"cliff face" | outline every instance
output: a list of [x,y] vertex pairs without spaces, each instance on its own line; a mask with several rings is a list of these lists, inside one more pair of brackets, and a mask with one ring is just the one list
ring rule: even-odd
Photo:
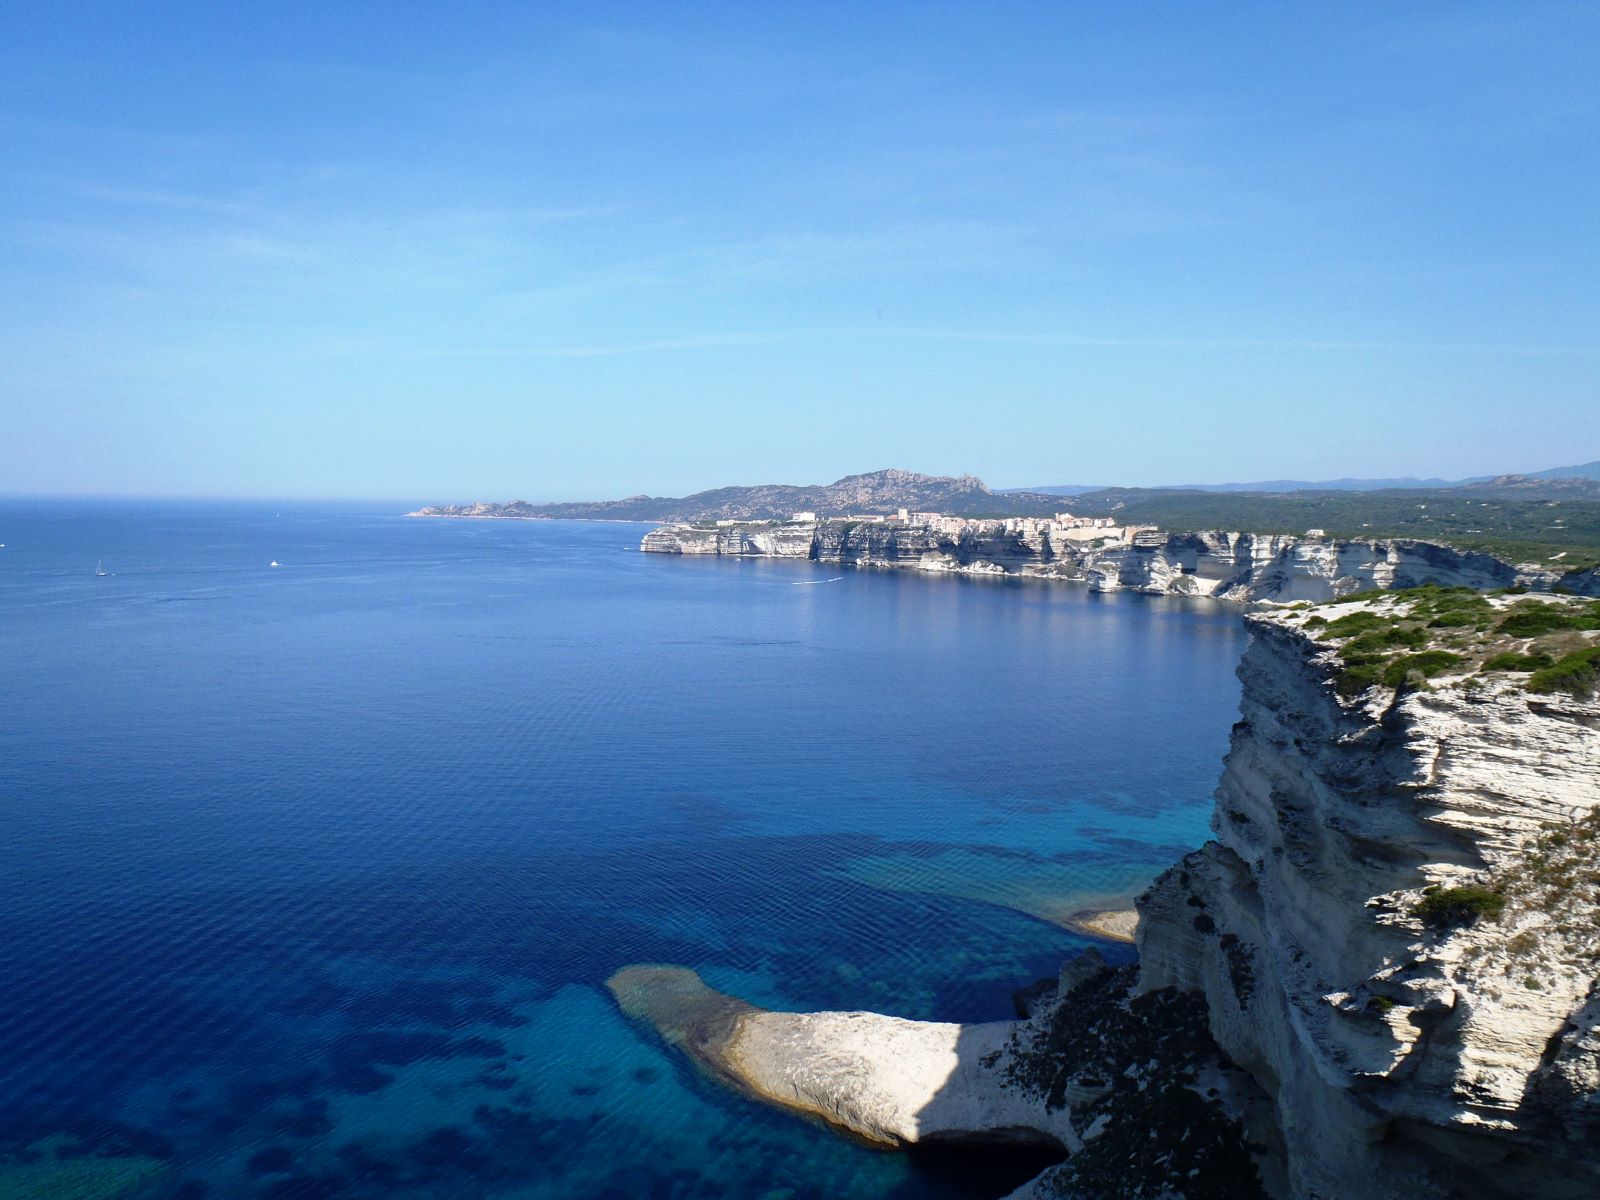
[[1150,549],[1130,548],[1096,556],[1084,567],[1091,586],[1104,591],[1123,589],[1170,594],[1209,595],[1227,599],[1322,600],[1361,590],[1413,587],[1428,583],[1479,588],[1551,585],[1557,578],[1553,573],[1522,570],[1488,555],[1420,541],[1385,539],[1355,541],[1208,531],[1170,536],[1163,545]]
[[[1537,693],[1512,677],[1439,677],[1417,690],[1374,688],[1351,700],[1338,694],[1343,661],[1325,618],[1301,612],[1247,618],[1254,636],[1240,667],[1243,706],[1216,796],[1212,841],[1161,876],[1140,903],[1141,988],[1201,992],[1217,1044],[1272,1096],[1293,1194],[1316,1198],[1595,1196],[1600,1188],[1600,701],[1556,691]],[[1380,606],[1375,602],[1330,610],[1345,615]],[[1563,632],[1575,647],[1596,634]]]
[[645,552],[790,557],[826,562],[976,574],[1054,578],[1082,582],[1092,590],[1215,597],[1230,600],[1323,600],[1362,590],[1412,587],[1428,583],[1479,588],[1564,586],[1584,594],[1600,594],[1600,577],[1594,571],[1567,575],[1515,567],[1489,555],[1421,541],[1383,539],[1360,541],[1210,531],[1141,539],[1129,546],[1116,539],[1078,541],[995,531],[989,522],[972,522],[964,529],[948,531],[921,524],[823,521],[803,524],[667,525],[647,533],[640,547]]

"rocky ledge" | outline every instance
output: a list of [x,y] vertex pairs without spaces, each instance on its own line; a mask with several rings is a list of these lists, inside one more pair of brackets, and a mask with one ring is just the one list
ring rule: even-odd
[[[1265,1113],[1264,1101],[1252,1082],[1223,1058],[1206,1032],[1203,1005],[1171,989],[1135,995],[1133,968],[1111,969],[1091,950],[1063,967],[1061,978],[1031,992],[1031,1014],[1022,1020],[974,1024],[917,1022],[866,1012],[779,1013],[760,1009],[708,988],[693,971],[644,965],[625,968],[607,982],[624,1013],[643,1021],[717,1079],[751,1096],[883,1147],[959,1143],[1054,1149],[1065,1159],[1014,1194],[1016,1198],[1158,1196],[1199,1178],[1236,1200],[1265,1195],[1239,1113]],[[1174,1131],[1153,1142],[1152,1129]]]
[[833,519],[810,522],[735,522],[664,525],[644,535],[640,549],[652,553],[792,558],[863,567],[899,568],[982,576],[1011,576],[1074,581],[1100,592],[1127,590],[1148,594],[1206,596],[1235,601],[1319,601],[1367,590],[1404,589],[1428,584],[1486,589],[1516,586],[1600,595],[1600,577],[1594,570],[1564,573],[1506,562],[1488,554],[1408,539],[1340,539],[1218,531],[1162,534],[1117,528],[1112,536],[1096,537],[1093,529],[1067,537],[1052,536],[1045,522],[1025,519],[963,520],[945,518],[935,522]]

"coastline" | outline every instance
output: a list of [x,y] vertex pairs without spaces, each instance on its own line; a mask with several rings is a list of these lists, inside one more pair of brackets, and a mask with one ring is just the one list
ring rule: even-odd
[[1540,564],[1518,563],[1444,543],[1405,538],[1327,536],[1317,529],[1305,534],[1264,534],[1222,529],[1180,532],[1129,526],[1086,541],[1022,519],[972,521],[932,516],[919,521],[829,519],[795,522],[662,523],[643,536],[640,552],[734,558],[791,559],[836,565],[1001,579],[1036,579],[1077,583],[1096,593],[1123,591],[1152,595],[1209,598],[1237,604],[1323,602],[1366,592],[1398,591],[1426,585],[1487,591],[1515,588],[1546,592],[1562,589],[1582,595],[1600,595],[1600,570],[1557,571]]

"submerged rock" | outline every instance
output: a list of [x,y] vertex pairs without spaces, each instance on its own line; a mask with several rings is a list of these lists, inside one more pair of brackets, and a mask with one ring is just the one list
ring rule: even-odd
[[169,1176],[169,1164],[161,1158],[139,1153],[122,1153],[87,1144],[81,1137],[58,1133],[21,1146],[0,1147],[0,1196],[10,1200],[113,1200],[129,1196]]

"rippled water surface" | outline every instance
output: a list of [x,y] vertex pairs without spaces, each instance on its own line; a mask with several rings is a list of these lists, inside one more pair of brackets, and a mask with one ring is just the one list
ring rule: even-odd
[[866,1007],[922,1019],[1009,1017],[1011,992],[1086,943],[1055,919],[1139,883],[1201,838],[1237,692],[1232,672],[1244,637],[1234,610],[1058,586],[637,554],[642,525],[404,520],[392,506],[0,504],[0,814],[0,1195],[203,1197],[898,1197],[995,1197],[1014,1181],[996,1164],[877,1153],[719,1090],[619,1014],[601,983],[621,965],[643,961],[691,965],[713,985],[770,1008]]

